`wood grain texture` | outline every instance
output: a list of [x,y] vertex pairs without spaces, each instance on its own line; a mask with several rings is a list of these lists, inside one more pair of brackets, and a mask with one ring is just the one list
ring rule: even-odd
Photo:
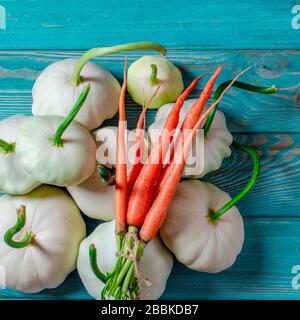
[[[275,84],[280,87],[280,91],[272,96],[251,93],[235,89],[230,90],[219,106],[226,114],[231,132],[275,132],[279,133],[292,132],[300,132],[300,85],[299,81],[300,71],[300,51],[273,52],[269,51],[221,51],[207,52],[195,50],[170,50],[168,56],[173,61],[181,68],[186,84],[205,70],[212,69],[221,64],[224,70],[218,82],[219,83],[232,78],[234,74],[248,66],[254,66],[240,79],[247,82],[260,85],[270,85]],[[45,67],[56,60],[72,57],[77,57],[83,52],[75,51],[33,51],[29,52],[19,51],[0,51],[0,119],[18,113],[30,114],[31,106],[31,89],[36,78]],[[122,71],[124,59],[124,55],[115,55],[108,57],[103,57],[94,60],[115,74],[118,79],[122,79]],[[135,106],[131,99],[127,97],[127,116],[130,127],[136,123],[140,109]],[[196,90],[191,94],[190,98],[196,98],[205,83],[203,80]],[[148,111],[147,116],[148,125],[152,122],[156,111]],[[128,55],[130,63],[136,60],[141,54],[132,53]],[[115,119],[106,123],[116,123]]]
[[[190,270],[176,262],[162,299],[299,299],[300,291],[292,288],[292,280],[294,276],[291,272],[294,265],[300,264],[299,258],[300,250],[300,218],[245,218],[245,241],[243,250],[233,267],[218,274],[210,274],[200,273]],[[0,299],[91,299],[82,285],[76,271],[67,278],[63,285],[58,288],[35,294],[23,294],[9,290],[0,290]],[[97,225],[89,219],[88,224],[90,231]]]
[[[263,216],[299,216],[300,198],[299,182],[300,178],[300,134],[234,134],[235,140],[245,145],[252,146],[259,151],[261,162],[261,172],[257,184],[250,194],[239,203],[238,207],[244,216],[262,217]],[[222,167],[217,171],[209,174],[203,179],[211,182],[230,194],[232,196],[236,195],[245,186],[249,179],[252,171],[252,160],[246,155],[233,148],[232,156],[224,160]]]
[[292,7],[297,3],[291,0],[285,1],[248,1],[244,0],[232,1],[217,0],[213,1],[197,0],[180,1],[140,0],[131,1],[121,0],[102,1],[94,0],[81,1],[77,0],[62,1],[58,0],[2,0],[1,3],[7,11],[6,30],[0,30],[0,48],[5,49],[85,49],[97,46],[104,46],[134,41],[147,40],[154,40],[162,43],[168,47],[184,48],[219,49],[300,49],[299,30],[292,29]]
[[[3,0],[0,4],[6,8],[6,29],[0,31],[0,119],[19,113],[30,114],[32,85],[39,74],[47,65],[59,59],[80,56],[84,50],[97,46],[111,45],[133,41],[148,40],[160,42],[168,48],[168,57],[180,67],[186,84],[197,75],[220,64],[225,68],[218,83],[229,79],[244,67],[253,66],[241,80],[260,85],[278,85],[281,91],[272,96],[248,93],[233,89],[226,95],[220,106],[226,114],[228,125],[237,141],[257,147],[261,155],[262,167],[260,178],[254,190],[238,206],[245,219],[246,238],[243,250],[235,265],[227,271],[212,275],[193,272],[176,262],[162,299],[300,299],[300,292],[292,288],[292,267],[300,263],[300,192],[299,188],[300,174],[300,53],[299,30],[292,30],[291,23],[293,17],[291,10],[296,1],[231,1],[217,0],[212,2],[201,0],[178,1],[112,0],[108,2],[93,0],[82,1],[76,0],[65,1],[51,0]],[[221,169],[207,176],[205,180],[212,182],[233,196],[245,185],[252,167],[251,160],[235,150],[232,156],[225,160]],[[0,299],[90,299],[75,270],[59,288],[32,295],[28,295],[10,290],[0,290]],[[108,69],[121,81],[124,53],[94,60]],[[134,127],[140,110],[128,97],[126,102],[129,127]],[[99,223],[86,218],[89,233]],[[140,57],[142,53],[129,53],[130,63]],[[151,123],[155,116],[155,111],[148,111],[147,124]],[[203,87],[203,81],[190,97],[195,98]],[[115,117],[105,124],[116,124]]]
[[[238,205],[240,212],[246,217],[300,217],[300,191],[299,187],[300,175],[300,134],[234,134],[235,140],[245,145],[252,146],[259,152],[261,161],[261,172],[257,183],[255,187]],[[222,167],[218,170],[205,176],[203,180],[208,181],[214,184],[231,195],[232,197],[240,192],[247,183],[250,177],[253,163],[250,157],[233,148],[231,157],[224,159]]]
[[[234,73],[248,65],[255,66],[244,77],[245,81],[260,84],[270,85],[276,83],[282,90],[278,93],[271,96],[246,92],[233,88],[224,98],[219,108],[225,112],[230,130],[236,133],[237,140],[254,146],[260,150],[262,157],[262,171],[257,185],[250,195],[239,204],[240,211],[246,216],[299,216],[300,194],[298,186],[300,179],[300,137],[299,133],[300,113],[300,95],[299,72],[294,70],[300,70],[300,51],[290,52],[233,51],[207,52],[190,50],[170,52],[170,58],[182,67],[186,83],[204,70],[221,63],[224,67],[224,74],[218,83],[231,78]],[[54,61],[70,57],[78,57],[82,52],[43,52],[1,52],[0,53],[0,118],[4,118],[13,114],[20,113],[31,114],[31,89],[34,82],[41,70]],[[246,161],[244,156],[235,150],[232,157],[224,161],[224,165],[219,171],[209,175],[206,180],[213,182],[233,196],[246,184],[252,165],[250,160]],[[121,79],[124,56],[120,55],[95,59]],[[127,96],[127,115],[129,128],[133,128],[136,123],[140,109]],[[152,122],[155,116],[155,111],[148,111],[147,116],[148,125]],[[203,87],[204,81],[191,96],[195,98]],[[132,53],[128,56],[131,62],[141,55]],[[117,125],[116,116],[105,123]],[[281,132],[292,132],[292,134],[286,134]],[[283,206],[278,206],[279,201]]]

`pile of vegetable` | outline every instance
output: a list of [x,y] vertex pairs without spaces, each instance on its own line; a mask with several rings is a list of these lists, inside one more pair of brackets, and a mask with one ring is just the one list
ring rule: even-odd
[[[253,189],[259,175],[260,161],[256,149],[236,143],[226,125],[225,115],[217,108],[225,93],[232,87],[265,94],[277,92],[277,87],[261,87],[237,81],[249,68],[242,71],[232,79],[223,83],[214,91],[215,84],[222,72],[221,66],[196,77],[185,89],[180,69],[163,56],[146,55],[131,64],[127,71],[127,57],[125,61],[122,87],[110,72],[90,61],[94,57],[134,50],[153,50],[165,55],[167,50],[155,42],[137,42],[106,48],[95,48],[88,51],[79,59],[66,59],[51,64],[40,74],[33,87],[32,116],[14,116],[0,122],[0,191],[6,193],[0,199],[0,265],[6,269],[6,287],[30,293],[59,286],[76,267],[84,286],[94,299],[158,299],[163,293],[173,265],[173,255],[183,264],[196,271],[213,273],[222,271],[233,265],[243,246],[244,238],[243,218],[235,205]],[[220,168],[224,158],[231,156],[231,146],[247,154],[253,161],[253,173],[243,190],[232,198],[226,193],[210,183],[201,181],[205,175]],[[142,109],[135,130],[126,129],[125,90]],[[85,223],[80,213],[103,222],[87,237]],[[210,74],[210,78],[197,99],[187,99],[200,80]],[[146,113],[149,108],[158,109],[155,120],[146,133]],[[102,126],[103,122],[118,112],[118,127]]]

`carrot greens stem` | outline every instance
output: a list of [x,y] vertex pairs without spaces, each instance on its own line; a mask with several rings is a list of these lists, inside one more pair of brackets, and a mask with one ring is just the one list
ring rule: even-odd
[[133,263],[131,260],[127,259],[125,262],[125,263],[120,271],[117,276],[116,281],[111,292],[111,295],[114,295],[116,290],[121,283]]
[[[116,261],[113,271],[107,275],[107,280],[105,286],[102,291],[101,294],[101,299],[105,301],[106,297],[111,295],[110,292],[113,286],[116,279],[116,276],[119,272],[122,266],[122,258],[118,255]],[[123,233],[120,233],[116,234],[116,242],[117,252],[122,252],[124,245],[124,235]]]
[[122,286],[122,293],[126,295],[127,291],[128,291],[129,285],[131,281],[134,274],[134,266],[132,263],[127,273]]
[[[145,243],[138,238],[139,229],[133,226],[129,226],[128,228],[127,235],[123,234],[123,236],[117,240],[117,258],[115,266],[113,271],[107,275],[107,280],[105,286],[102,291],[101,294],[102,299],[113,297],[118,300],[119,299],[129,299],[133,297],[137,297],[140,289],[138,281],[138,277],[136,267],[143,253]],[[118,233],[116,237],[121,237]],[[126,235],[127,237],[126,241],[125,239]]]

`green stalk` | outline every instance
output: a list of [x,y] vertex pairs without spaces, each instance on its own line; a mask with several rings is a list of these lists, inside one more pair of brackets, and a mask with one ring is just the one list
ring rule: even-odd
[[[116,291],[126,275],[131,266],[132,265],[133,265],[132,261],[128,260],[127,258],[127,260],[123,258],[123,259],[120,260],[120,264],[118,272],[116,273],[117,277],[116,277],[114,282],[113,283],[111,290],[109,291],[110,295],[115,296],[116,292]],[[129,247],[128,249],[125,240],[124,242],[121,251],[122,252],[126,255],[128,254]],[[129,226],[128,231],[129,232],[133,232],[137,234],[139,229],[133,226]],[[133,243],[129,243],[130,247],[132,244]]]
[[97,250],[94,244],[91,244],[89,247],[89,254],[90,266],[94,274],[98,279],[104,283],[106,283],[107,279],[106,275],[103,273],[101,271],[98,265],[97,260]]
[[4,154],[13,153],[14,153],[15,147],[15,143],[9,143],[1,139],[0,140],[0,152]]
[[22,238],[22,240],[18,241],[13,240],[13,238],[16,234],[22,230],[26,222],[26,210],[25,206],[19,206],[21,207],[17,209],[17,220],[16,224],[5,233],[4,238],[5,243],[9,246],[13,248],[19,249],[24,248],[28,246],[33,242],[34,236],[32,232],[26,232]]
[[127,259],[125,262],[125,263],[120,271],[117,275],[117,277],[113,287],[111,291],[111,295],[113,296],[124,278],[125,277],[126,277],[128,271],[131,267],[133,264],[133,262],[132,261]]
[[[265,94],[271,94],[276,93],[279,89],[274,85],[270,87],[262,87],[253,85],[238,81],[235,81],[232,86],[234,87],[241,88],[239,89],[255,92]],[[210,114],[207,119],[203,127],[205,136],[207,136],[208,133],[214,118],[218,105],[218,103],[216,106]],[[216,91],[213,98],[213,103],[214,103],[218,100],[222,93],[231,82],[233,80],[230,80],[225,82],[220,85],[219,86]]]
[[158,84],[159,80],[158,82],[157,75],[157,65],[155,64],[151,64],[151,69],[152,69],[150,77],[150,82],[153,86]]
[[112,184],[115,180],[115,168],[108,168],[105,166],[100,164],[98,167],[98,174],[103,182],[108,184]]
[[260,160],[258,154],[254,148],[250,147],[243,146],[235,142],[233,142],[233,146],[238,149],[242,151],[247,153],[248,155],[252,157],[253,163],[253,168],[252,175],[249,181],[243,190],[237,195],[228,202],[221,208],[215,212],[211,214],[210,218],[212,222],[216,222],[220,217],[242,199],[252,190],[256,183],[260,170]]
[[117,234],[116,237],[117,250],[120,251],[122,249],[124,236],[123,234]]
[[158,43],[150,42],[134,42],[136,43],[131,43],[114,46],[110,47],[94,48],[89,50],[80,58],[75,66],[73,73],[71,77],[71,82],[76,86],[80,85],[81,79],[80,74],[83,68],[88,61],[95,57],[108,55],[118,53],[123,51],[144,50],[154,50],[164,55],[166,54],[166,49]]
[[83,105],[87,97],[90,90],[90,84],[88,84],[83,90],[80,95],[77,101],[69,113],[59,127],[54,135],[51,139],[51,140],[55,146],[59,147],[63,147],[62,136],[66,129],[67,129],[78,113]]
[[108,182],[108,181],[110,177],[110,173],[108,169],[108,168],[103,165],[99,165],[98,168],[98,173],[101,178],[104,182]]
[[[116,299],[126,299],[129,297],[136,296],[139,289],[137,285],[133,286],[131,285],[136,282],[134,281],[136,276],[135,271],[135,267],[134,262],[129,259],[125,258],[118,257],[113,271],[110,275],[110,277],[102,291],[101,295],[102,299],[109,297],[113,297]],[[129,239],[129,244],[128,244],[131,248],[128,248],[124,240],[119,252],[121,252],[126,256],[130,254],[130,250],[134,245],[133,240]],[[137,260],[142,256],[145,245],[145,243],[138,239],[138,244],[136,248],[136,252],[134,254]],[[133,226],[129,226],[128,231],[133,233],[138,234],[138,228]],[[118,242],[118,234],[117,237],[117,244]]]
[[133,264],[132,264],[128,272],[127,273],[122,286],[121,292],[122,292],[125,296],[127,292],[132,279],[134,276],[135,268]]
[[[119,272],[122,266],[122,257],[118,256],[113,270],[109,275],[107,278],[106,284],[101,293],[101,299],[104,300],[106,296],[111,296],[111,291],[113,287],[116,280],[116,276]],[[116,235],[117,252],[123,252],[124,242],[125,244],[124,237],[124,233],[120,233]]]
[[[135,267],[133,261],[125,259],[125,263],[122,266],[121,270],[117,273],[117,278],[111,291],[111,296],[115,296],[116,292],[120,286],[121,287],[122,287],[121,293],[122,291],[123,296],[127,296],[127,292],[131,297],[132,293],[137,293],[135,292],[131,292],[132,288],[128,287],[131,282],[132,277],[135,277]],[[144,247],[145,249],[145,243],[141,241],[139,241],[139,243],[137,247],[136,255],[136,259],[140,259],[143,253]],[[127,289],[127,291],[125,291],[125,286]],[[133,269],[133,274],[132,271],[132,267]]]

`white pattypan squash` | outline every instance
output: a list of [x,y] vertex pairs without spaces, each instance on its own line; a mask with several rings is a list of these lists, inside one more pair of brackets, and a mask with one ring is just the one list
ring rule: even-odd
[[158,108],[164,104],[174,102],[183,90],[184,86],[180,70],[170,61],[166,58],[147,55],[142,57],[130,65],[128,72],[127,89],[133,99],[137,104],[142,105],[149,101],[156,90],[158,85],[160,87],[148,108]]
[[54,145],[51,139],[64,118],[57,116],[34,116],[25,122],[20,128],[17,135],[16,153],[21,160],[26,170],[42,183],[60,186],[69,186],[78,184],[87,179],[94,171],[96,163],[95,159],[96,151],[96,145],[89,131],[76,122],[72,123],[65,132],[63,138],[63,147]]
[[[105,182],[99,173],[99,166],[105,166],[106,168],[114,170],[116,161],[116,147],[117,127],[111,126],[107,126],[94,131],[93,130],[93,135],[96,141],[98,148],[96,157],[98,165],[93,174],[85,181],[78,185],[68,187],[69,192],[80,209],[83,213],[92,218],[108,221],[114,219],[114,195],[115,185]],[[127,137],[128,157],[128,162],[127,171],[129,175],[132,166],[135,144],[135,131],[126,130]],[[148,155],[148,146],[146,138],[145,141],[144,155]]]
[[[89,245],[94,244],[97,250],[97,259],[98,265],[103,273],[111,272],[114,266],[116,254],[115,222],[111,221],[99,225],[92,234],[83,241],[80,246],[77,267],[81,279],[89,294],[96,299],[100,299],[101,290],[103,289],[104,285],[94,274],[90,266],[89,255]],[[157,235],[146,247],[140,262],[140,269],[144,276],[152,283],[148,285],[145,284],[141,290],[140,299],[154,300],[159,298],[164,292],[167,280],[171,272],[173,264],[173,259],[171,254],[163,245],[159,237]]]
[[121,88],[118,82],[110,72],[91,62],[89,60],[96,57],[118,53],[122,51],[141,50],[155,50],[165,55],[166,49],[159,44],[151,42],[137,42],[108,47],[90,49],[81,56],[80,59],[67,59],[55,62],[48,66],[39,76],[34,85],[32,93],[33,99],[32,113],[35,115],[56,115],[64,117],[68,114],[72,106],[78,98],[84,86],[88,83],[91,85],[91,92],[87,100],[86,107],[80,111],[76,118],[76,120],[89,130],[95,129],[101,125],[103,121],[111,117],[117,112],[120,92]]
[[[217,110],[213,121],[209,131],[206,137],[203,137],[203,133],[199,132],[195,138],[199,141],[194,141],[192,149],[195,149],[195,143],[201,144],[202,139],[204,139],[204,154],[199,154],[196,156],[201,158],[197,160],[201,163],[204,161],[203,165],[190,165],[188,169],[183,173],[183,177],[203,177],[208,173],[216,170],[221,167],[223,159],[231,155],[231,151],[230,146],[233,140],[232,136],[228,129],[227,129],[225,116],[222,112]],[[154,143],[157,139],[166,119],[174,104],[169,104],[162,106],[158,111],[154,123],[149,128],[148,133],[152,143]],[[195,99],[185,100],[181,110],[179,123],[177,129],[179,130],[184,119],[190,108],[197,100]],[[192,151],[191,152],[186,163],[192,163]]]
[[92,175],[86,180],[80,184],[75,186],[71,186],[67,188],[70,194],[74,200],[77,205],[83,213],[91,218],[107,221],[114,219],[114,194],[115,186],[107,184],[99,175],[98,169],[96,169]]
[[25,116],[13,116],[5,119],[0,122],[0,191],[12,194],[25,194],[31,191],[35,188],[41,184],[39,181],[26,171],[20,159],[16,154],[15,149],[16,138],[17,132],[20,127],[28,118]]
[[160,234],[165,244],[181,263],[194,270],[199,271],[213,273],[219,272],[228,268],[233,265],[242,248],[244,240],[244,229],[243,220],[238,210],[235,206],[230,209],[217,220],[211,222],[210,215],[219,209],[231,199],[229,195],[210,183],[201,182],[196,180],[188,180],[180,183],[177,190],[166,219],[160,230]]
[[114,116],[118,109],[118,101],[120,93],[120,86],[118,82],[111,73],[92,62],[87,62],[81,72],[81,83],[77,86],[72,83],[70,79],[76,64],[78,60],[74,59],[65,59],[53,63],[44,70],[37,79],[34,85],[32,93],[33,97],[32,113],[35,115],[56,115],[64,117],[67,115],[78,98],[84,86],[89,82],[91,86],[91,91],[86,101],[86,106],[76,115],[76,120],[89,130],[94,129],[101,125],[103,121]]
[[[46,186],[41,186],[25,196],[17,196],[5,195],[0,198],[0,265],[5,271],[5,284],[7,288],[15,289],[24,292],[31,293],[38,292],[47,288],[54,288],[60,285],[65,279],[69,273],[75,269],[79,245],[86,234],[86,230],[84,222],[77,207],[69,196],[63,191],[57,188]],[[24,226],[19,225],[20,231],[7,235],[7,231],[15,225],[17,220],[22,219]],[[19,214],[17,218],[16,212],[17,208]],[[8,243],[3,240],[9,238]]]
[[16,151],[17,155],[21,160],[26,170],[40,182],[65,187],[78,184],[90,177],[94,171],[96,164],[96,145],[92,136],[88,130],[73,120],[83,105],[90,89],[89,84],[82,92],[77,101],[65,119],[59,116],[34,116],[27,120],[18,130],[16,142]]

